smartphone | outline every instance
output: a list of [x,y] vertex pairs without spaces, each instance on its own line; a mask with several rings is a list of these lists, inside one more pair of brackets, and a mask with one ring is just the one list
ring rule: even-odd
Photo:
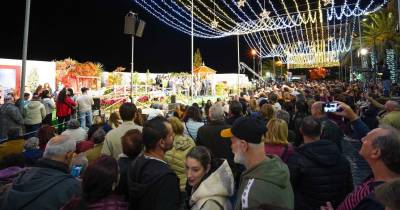
[[336,112],[338,111],[338,107],[339,107],[338,103],[335,103],[331,102],[329,103],[325,103],[324,106],[324,112],[327,113],[332,112]]
[[74,177],[79,177],[81,173],[83,166],[79,165],[73,165],[71,169],[71,175]]

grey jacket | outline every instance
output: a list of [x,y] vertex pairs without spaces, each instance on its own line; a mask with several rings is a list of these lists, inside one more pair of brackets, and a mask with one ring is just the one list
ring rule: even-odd
[[9,129],[14,128],[22,129],[24,123],[22,115],[18,107],[11,103],[6,103],[0,106],[0,140],[6,139]]

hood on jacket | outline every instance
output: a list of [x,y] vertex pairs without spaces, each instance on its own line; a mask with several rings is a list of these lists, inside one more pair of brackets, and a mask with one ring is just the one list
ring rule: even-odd
[[334,143],[328,140],[319,140],[314,142],[306,144],[305,144],[297,149],[297,153],[298,152],[306,157],[310,160],[316,163],[327,166],[331,166],[336,165],[339,160],[341,160],[340,157],[341,154],[339,149],[337,145]]
[[39,106],[43,104],[39,101],[30,101],[28,105],[26,107],[29,109],[35,109],[39,107]]
[[134,161],[129,169],[128,174],[129,194],[133,193],[132,194],[135,199],[140,200],[150,189],[157,182],[166,175],[170,174],[176,176],[174,172],[171,170],[167,164],[160,161],[145,157],[144,155],[140,155]]
[[174,139],[173,145],[176,150],[180,150],[184,151],[190,147],[192,146],[196,146],[194,144],[194,141],[190,138],[186,136],[180,135],[176,135]]
[[[224,202],[221,200],[233,195],[234,191],[234,179],[232,171],[227,161],[228,160],[224,160],[221,165],[204,180],[195,191],[191,196],[190,203],[195,205],[201,206],[209,199],[218,200],[221,202]],[[223,203],[220,205],[224,205]]]
[[[39,195],[41,195],[51,188],[53,188],[56,184],[60,183],[64,180],[73,178],[68,173],[64,173],[57,169],[56,168],[58,163],[53,163],[56,161],[49,161],[45,164],[47,164],[51,167],[56,166],[56,167],[52,168],[33,167],[27,170],[22,174],[14,180],[14,183],[9,193],[8,202],[13,203],[18,208],[23,206],[27,203],[34,199]],[[65,166],[67,170],[69,166]]]
[[267,159],[263,161],[259,164],[254,167],[247,170],[243,173],[242,177],[243,181],[245,179],[257,179],[263,181],[268,182],[280,187],[281,188],[287,188],[288,183],[290,186],[290,176],[288,172],[288,168],[286,164],[278,157],[273,155],[267,155],[268,159]]

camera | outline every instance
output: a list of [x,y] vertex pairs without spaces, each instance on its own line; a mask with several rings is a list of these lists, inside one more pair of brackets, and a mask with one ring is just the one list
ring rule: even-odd
[[338,106],[339,107],[338,103],[334,103],[330,102],[332,103],[325,103],[323,109],[325,110],[323,111],[327,113],[331,112],[335,112],[339,111],[339,110]]

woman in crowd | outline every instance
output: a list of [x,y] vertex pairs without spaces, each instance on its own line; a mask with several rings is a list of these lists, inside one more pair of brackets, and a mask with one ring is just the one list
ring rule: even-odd
[[194,140],[189,137],[183,134],[183,130],[184,128],[182,123],[177,117],[171,117],[167,119],[171,124],[173,131],[175,135],[172,149],[166,152],[165,159],[166,161],[175,172],[180,180],[180,188],[181,192],[184,192],[186,182],[185,169],[185,159],[187,154],[195,145]]
[[43,153],[43,152],[39,147],[39,138],[35,137],[32,137],[25,141],[24,148],[24,150],[23,155],[24,155],[27,166],[33,166],[36,162],[36,161],[42,157]]
[[200,127],[204,125],[199,108],[198,108],[195,106],[190,106],[186,111],[186,112],[183,119],[184,125],[184,134],[191,137],[194,140],[196,140],[197,136],[197,132]]
[[119,127],[119,126],[122,122],[121,118],[120,117],[118,112],[112,112],[110,115],[108,122],[109,126],[110,125],[112,129]]
[[274,105],[268,104],[263,104],[260,109],[260,112],[262,116],[262,119],[265,123],[266,126],[268,122],[273,118],[274,118],[275,114],[275,110],[273,106]]
[[46,90],[43,90],[41,98],[42,98],[42,102],[45,107],[46,113],[46,115],[44,119],[43,120],[43,124],[46,124],[51,125],[52,117],[52,113],[53,111],[56,107],[54,100],[51,97],[49,90],[45,89]]
[[285,162],[287,162],[288,158],[294,153],[294,149],[292,145],[288,142],[287,137],[288,139],[288,127],[286,121],[285,121],[281,119],[273,118],[275,119],[272,119],[268,122],[267,127],[268,131],[266,133],[264,140],[265,150],[265,154],[271,154],[275,155],[279,157]]
[[117,161],[113,158],[109,156],[102,156],[89,165],[83,174],[82,179],[82,195],[79,197],[75,197],[62,208],[64,210],[85,210],[89,209],[98,210],[108,209],[119,210],[123,210],[128,209],[128,204],[119,196],[113,194],[114,189],[118,184],[118,180],[119,174]]
[[193,210],[225,210],[232,209],[231,205],[228,198],[233,195],[234,187],[234,180],[232,172],[227,161],[225,160],[211,160],[211,155],[208,149],[202,146],[195,146],[188,154],[186,158],[186,173],[188,186],[186,190],[187,194],[187,208]]
[[39,130],[41,126],[43,120],[46,116],[46,111],[45,106],[41,103],[40,98],[38,95],[34,95],[29,103],[25,106],[24,107],[23,114],[26,134],[25,135],[25,139],[32,137],[37,135],[37,130]]
[[119,194],[123,195],[126,201],[128,198],[129,193],[128,188],[128,184],[127,179],[128,169],[130,165],[136,158],[142,152],[143,148],[142,134],[140,130],[136,129],[134,129],[127,131],[121,138],[122,148],[123,154],[119,155],[118,163],[120,171],[120,181],[118,186],[115,191]]
[[[104,143],[106,133],[104,131],[101,126],[98,126],[97,129],[90,134],[90,137],[87,142],[89,142],[93,143],[92,147],[85,150],[85,155],[88,160],[89,165],[101,155],[101,151],[103,146],[103,141]],[[84,148],[79,148],[80,152],[84,152]],[[78,151],[78,146],[81,144],[77,145],[77,149]]]
[[58,127],[58,133],[60,134],[63,132],[67,122],[70,120],[71,116],[73,110],[77,105],[69,95],[67,95],[67,91],[66,88],[63,88],[58,95],[58,96],[56,104],[56,111]]
[[49,125],[45,125],[39,129],[37,136],[39,139],[39,147],[43,152],[45,149],[48,141],[55,136],[56,136],[56,132],[55,128]]

